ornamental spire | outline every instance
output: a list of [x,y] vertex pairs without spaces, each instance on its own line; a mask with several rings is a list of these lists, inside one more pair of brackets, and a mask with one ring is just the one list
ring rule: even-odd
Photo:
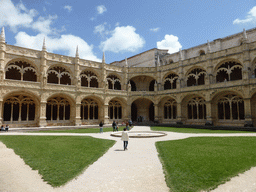
[[46,51],[46,48],[45,37],[44,37],[42,49],[44,51]]
[[179,60],[183,60],[182,48],[181,50],[180,48],[179,53]]
[[160,66],[160,59],[158,54],[157,62],[157,66]]
[[105,52],[103,52],[102,63],[105,63]]
[[211,47],[208,39],[207,42],[207,52],[210,53],[211,53]]
[[4,27],[2,27],[2,29],[0,37],[0,41],[1,43],[5,43],[5,34]]
[[243,39],[246,40],[247,40],[247,36],[245,28],[243,30]]
[[128,62],[126,56],[125,59],[125,67],[128,67]]
[[77,44],[76,53],[76,57],[79,57],[78,45]]

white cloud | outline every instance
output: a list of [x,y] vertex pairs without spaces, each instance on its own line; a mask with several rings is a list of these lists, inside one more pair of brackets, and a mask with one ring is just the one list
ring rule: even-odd
[[27,10],[25,6],[21,2],[15,7],[11,0],[1,0],[0,3],[0,26],[8,26],[10,27],[12,31],[16,32],[18,26],[19,27],[30,27],[31,23],[33,22],[33,18],[37,15],[37,11],[35,9]]
[[158,32],[160,28],[158,27],[156,28],[151,28],[150,31],[154,32]]
[[97,8],[97,12],[98,14],[102,14],[107,11],[106,7],[104,5],[101,5],[97,6],[96,10]]
[[[57,38],[46,36],[46,43],[47,51],[51,52],[60,51],[64,51],[68,55],[74,57],[75,55],[77,44],[79,48],[79,54],[80,58],[97,61],[102,61],[94,55],[93,50],[93,45],[88,45],[84,40],[77,36],[71,35],[62,35],[58,38]],[[45,36],[46,35],[41,33],[35,36],[31,36],[29,35],[25,32],[19,32],[15,37],[17,46],[25,47],[33,49],[42,50],[43,40]]]
[[178,37],[173,35],[170,35],[166,34],[164,39],[162,41],[158,41],[157,44],[157,48],[160,49],[166,49],[170,50],[167,52],[170,53],[178,52],[182,47],[179,41],[178,42]]
[[[107,35],[111,33],[108,29],[106,29],[107,24],[105,21],[104,23],[97,26],[95,26],[94,31],[94,33],[99,33],[103,38],[106,34]],[[111,27],[109,26],[108,26],[109,28]]]
[[49,34],[53,33],[54,29],[52,29],[50,25],[52,24],[53,20],[57,19],[57,15],[51,16],[50,14],[47,19],[43,17],[40,16],[36,22],[32,23],[31,28],[32,26],[32,29],[36,30],[41,33],[48,34]]
[[64,9],[67,9],[69,13],[70,12],[72,11],[72,6],[68,5],[64,6]]
[[103,42],[101,42],[100,47],[103,51],[110,51],[115,53],[122,52],[134,52],[140,48],[144,47],[145,41],[140,35],[135,32],[136,29],[132,26],[123,26],[121,27],[116,27],[111,33],[112,36],[105,41]]
[[244,19],[235,19],[233,22],[233,24],[239,24],[243,23],[241,24],[245,23],[256,22],[256,6],[254,6],[247,14],[246,18]]

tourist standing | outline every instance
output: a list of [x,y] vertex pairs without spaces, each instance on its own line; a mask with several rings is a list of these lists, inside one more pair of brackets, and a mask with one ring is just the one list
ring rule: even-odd
[[100,133],[103,133],[103,125],[104,125],[102,121],[101,121],[99,125],[100,127]]
[[114,133],[116,129],[116,125],[117,126],[115,121],[114,120],[112,124],[113,130]]
[[119,126],[117,121],[116,124],[116,130],[118,133]]
[[[129,123],[129,127],[131,130],[132,124],[132,120],[130,118]],[[128,130],[129,132],[129,129]]]
[[123,141],[124,145],[124,150],[128,150],[127,145],[128,147],[128,144],[129,136],[126,128],[124,128],[122,134],[121,140]]

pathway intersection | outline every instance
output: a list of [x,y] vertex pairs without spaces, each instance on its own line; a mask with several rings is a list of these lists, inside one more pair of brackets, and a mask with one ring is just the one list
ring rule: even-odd
[[[256,136],[256,133],[228,134],[190,134],[166,132],[168,136],[151,138],[131,138],[129,141],[128,150],[123,152],[123,144],[120,137],[111,137],[109,131],[102,134],[96,133],[85,134],[73,133],[36,133],[14,132],[0,134],[3,135],[33,135],[82,136],[91,136],[97,138],[117,140],[116,144],[111,148],[100,158],[86,169],[81,175],[67,183],[67,184],[58,188],[53,188],[42,180],[36,171],[31,170],[31,168],[25,164],[23,160],[14,154],[13,150],[7,148],[0,142],[0,191],[7,192],[34,192],[39,191],[48,192],[69,192],[110,191],[122,191],[124,192],[128,191],[153,192],[158,191],[165,192],[170,191],[165,182],[162,166],[158,158],[158,154],[155,145],[155,141],[173,140],[184,139],[190,137],[199,137],[215,136],[219,137],[232,136]],[[215,191],[256,191],[256,170],[254,167],[253,171],[248,171],[239,178],[246,176],[240,182],[232,181],[233,179],[225,184],[218,187]],[[150,131],[150,127],[142,126],[135,126],[132,131]]]

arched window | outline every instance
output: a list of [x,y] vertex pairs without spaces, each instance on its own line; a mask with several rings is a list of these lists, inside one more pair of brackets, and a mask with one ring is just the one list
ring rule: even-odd
[[242,78],[242,65],[236,62],[232,61],[222,64],[217,70],[216,81],[216,82],[220,82],[236,80],[241,80]]
[[35,68],[31,65],[26,62],[21,61],[17,61],[12,63],[11,63],[7,66],[6,71],[6,79],[11,79],[25,81],[32,81],[36,82],[37,80],[37,74]]
[[154,87],[156,82],[155,80],[152,80],[149,85],[149,91],[154,91]]
[[98,78],[95,73],[94,73],[90,71],[86,71],[82,72],[80,76],[81,80],[81,86],[89,87],[93,87],[98,88]]
[[178,75],[174,74],[170,74],[165,78],[164,83],[164,90],[172,89],[176,89],[176,86],[178,85],[176,85],[178,77]]
[[218,102],[218,117],[219,119],[228,120],[243,120],[244,118],[244,102],[242,98],[238,96],[232,94],[228,94],[220,99]]
[[191,86],[204,85],[205,83],[205,79],[206,71],[198,68],[193,70],[188,74],[187,79],[187,85],[188,87]]
[[205,51],[204,50],[200,50],[199,53],[200,56],[205,55]]
[[63,120],[69,120],[70,118],[70,104],[68,100],[64,98],[60,97],[56,97],[52,98],[47,101],[46,116],[46,120],[49,121],[53,121],[58,120],[56,121]]
[[136,91],[136,85],[134,81],[132,80],[129,81],[129,82],[131,86],[131,91]]
[[71,76],[70,74],[65,68],[61,67],[54,67],[52,68],[47,72],[48,76],[47,83],[61,84],[66,85],[71,85]]
[[108,84],[108,88],[110,89],[121,90],[121,82],[119,78],[117,76],[113,75],[109,75],[107,78]]
[[169,99],[164,105],[164,119],[176,119],[177,115],[177,102],[173,99]]
[[81,106],[81,120],[91,120],[98,119],[98,104],[95,100],[91,99],[84,99],[83,101],[82,99]]
[[13,122],[15,121],[19,122],[26,121],[34,121],[35,119],[35,104],[34,100],[30,97],[21,95],[17,95],[9,98],[4,102],[4,112],[3,117],[4,121]]
[[122,119],[122,106],[120,102],[116,100],[111,100],[109,103],[109,111],[108,109],[109,114],[109,118],[112,119]]
[[206,119],[206,106],[205,101],[204,99],[199,97],[197,97],[190,99],[187,106],[188,108],[188,119]]

